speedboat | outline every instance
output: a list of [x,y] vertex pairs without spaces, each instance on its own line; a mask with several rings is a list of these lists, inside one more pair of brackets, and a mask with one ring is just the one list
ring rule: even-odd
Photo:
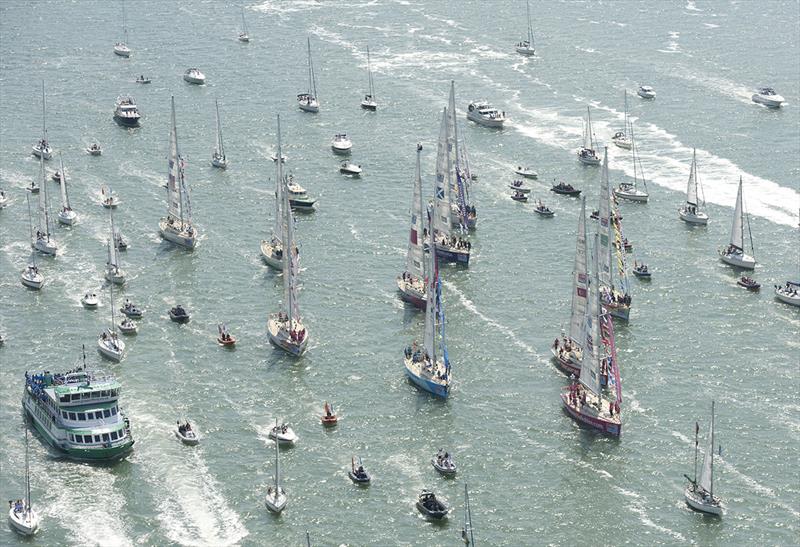
[[531,192],[531,188],[525,185],[523,181],[519,180],[516,180],[509,184],[509,188],[515,191],[523,194],[527,194]]
[[795,282],[791,281],[787,281],[785,286],[775,286],[775,297],[785,303],[798,307],[800,307],[800,281]]
[[501,112],[492,106],[485,100],[472,101],[468,106],[467,118],[474,122],[487,127],[498,128],[502,128],[506,120],[505,112]]
[[99,299],[96,293],[92,292],[86,292],[81,299],[81,303],[85,308],[90,309],[94,309],[98,307],[99,303]]
[[755,280],[748,276],[743,276],[737,280],[737,285],[738,285],[751,291],[759,291],[761,286],[760,284],[755,281]]
[[103,186],[101,189],[101,202],[104,208],[115,208],[122,202],[113,192],[109,187]]
[[632,142],[628,136],[626,135],[624,131],[617,131],[612,137],[612,142],[617,146],[624,149],[630,150],[632,147]]
[[449,510],[447,506],[440,500],[436,498],[435,494],[431,491],[423,490],[420,494],[416,503],[417,508],[424,516],[434,519],[442,519],[448,514]]
[[122,320],[118,326],[121,333],[127,335],[132,335],[137,333],[138,329],[137,325],[131,319],[126,317],[123,321]]
[[348,475],[353,482],[360,485],[368,485],[371,481],[371,477],[364,468],[360,457],[353,456],[351,460],[351,469],[348,471]]
[[326,401],[324,405],[323,414],[321,417],[321,421],[323,425],[328,426],[332,426],[338,424],[338,417],[334,409],[332,404],[330,404]]
[[293,181],[293,178],[290,174],[288,178],[287,189],[291,209],[312,210],[316,200],[309,197],[306,190],[300,185]]
[[352,143],[345,133],[341,133],[335,135],[331,145],[332,149],[335,153],[344,154],[350,153],[352,147]]
[[88,153],[93,156],[99,156],[102,154],[102,150],[99,144],[97,143],[93,143],[88,147],[86,149],[87,153]]
[[38,267],[34,264],[28,264],[21,274],[21,281],[24,286],[36,290],[41,289],[44,283],[44,276],[39,271]]
[[40,520],[38,513],[23,500],[18,500],[14,502],[9,501],[9,508],[8,519],[11,526],[16,532],[24,536],[32,536],[38,531]]
[[123,314],[129,318],[136,319],[140,319],[143,315],[143,310],[138,307],[129,300],[126,299],[126,301],[119,311]]
[[596,166],[600,164],[601,160],[594,149],[584,147],[577,152],[577,156],[580,162],[586,165]]
[[119,124],[126,127],[138,127],[140,122],[141,115],[139,114],[137,106],[134,99],[130,96],[119,96],[116,101],[113,119]]
[[135,82],[139,84],[150,84],[151,82],[151,78],[146,78],[142,75],[141,75],[135,79]]
[[51,159],[52,155],[52,149],[46,139],[42,139],[33,146],[32,150],[32,154],[37,157],[41,157],[46,160]]
[[548,207],[543,204],[539,199],[534,211],[538,214],[545,217],[550,217],[554,216],[554,212]]
[[528,201],[528,197],[527,194],[522,192],[518,190],[517,190],[510,196],[512,200],[519,202],[523,202],[523,203]]
[[649,198],[649,194],[632,183],[626,182],[621,182],[618,187],[613,190],[614,196],[621,199],[638,202],[647,202]]
[[186,310],[179,304],[168,311],[170,319],[174,322],[181,323],[185,323],[190,320],[190,316]]
[[760,87],[752,97],[753,102],[759,103],[771,108],[779,108],[785,100],[782,96],[778,95],[772,87]]
[[177,423],[177,427],[174,434],[180,439],[183,444],[193,446],[199,444],[199,436],[188,420],[182,422],[178,419]]
[[201,85],[205,84],[206,78],[204,74],[197,68],[188,68],[183,75],[183,79],[187,82],[192,84]]
[[218,333],[217,342],[221,345],[227,347],[232,347],[236,342],[236,338],[231,335],[226,325],[224,324],[218,324]]
[[555,184],[551,187],[551,191],[561,195],[580,196],[581,190],[575,188],[570,184],[562,182],[557,183],[559,184]]
[[527,167],[518,166],[512,170],[514,173],[521,176],[525,178],[538,179],[538,173],[532,169]]
[[293,445],[299,440],[299,436],[295,434],[291,427],[285,423],[271,427],[269,434],[269,438],[281,444]]
[[656,93],[652,87],[647,85],[643,85],[638,88],[637,94],[641,97],[647,99],[653,99],[656,97]]
[[440,449],[436,456],[431,459],[431,464],[437,471],[446,476],[451,477],[455,475],[457,471],[457,466],[449,453]]
[[130,57],[131,49],[123,42],[117,42],[114,46],[113,50],[116,55],[126,58]]
[[62,179],[62,175],[60,171],[56,170],[52,175],[51,177],[54,182],[61,183]]
[[343,161],[340,166],[340,173],[350,175],[357,177],[363,172],[361,166],[347,161]]
[[651,272],[646,264],[641,264],[635,263],[633,270],[634,275],[638,278],[650,280],[651,276]]
[[105,357],[113,361],[118,362],[122,360],[125,348],[125,343],[120,339],[115,331],[107,329],[103,331],[98,339],[98,351]]

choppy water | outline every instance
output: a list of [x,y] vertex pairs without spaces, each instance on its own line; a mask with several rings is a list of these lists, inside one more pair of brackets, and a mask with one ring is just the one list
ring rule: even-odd
[[[70,369],[84,343],[90,349],[89,362],[119,375],[137,443],[131,457],[111,467],[64,462],[32,438],[33,497],[45,520],[37,542],[49,545],[300,545],[307,529],[316,545],[457,545],[464,481],[470,486],[477,540],[481,545],[586,544],[800,544],[800,403],[800,315],[763,292],[751,295],[735,286],[736,273],[716,260],[716,249],[727,242],[738,177],[743,176],[759,264],[755,277],[767,287],[798,276],[799,35],[797,2],[538,3],[533,7],[538,57],[522,59],[510,47],[525,33],[523,2],[270,1],[246,6],[252,43],[238,44],[239,6],[221,2],[127,2],[132,57],[127,61],[111,54],[122,27],[118,2],[3,2],[0,9],[0,182],[12,195],[12,205],[0,213],[0,327],[9,340],[0,351],[0,493],[11,499],[23,488],[22,382],[24,369]],[[596,133],[605,143],[622,121],[622,89],[649,82],[659,94],[652,103],[629,98],[652,200],[646,206],[622,205],[627,236],[656,273],[650,284],[634,283],[634,309],[630,325],[617,329],[625,399],[623,438],[616,442],[579,429],[561,411],[557,393],[566,380],[548,360],[550,343],[567,321],[578,202],[549,195],[546,184],[556,176],[578,184],[595,201],[600,170],[580,167],[574,156],[586,103],[592,104]],[[426,180],[431,181],[439,117],[450,79],[455,79],[459,106],[485,96],[512,118],[503,132],[467,126],[479,219],[469,271],[446,268],[444,289],[455,384],[448,402],[435,401],[406,384],[401,362],[403,344],[421,335],[423,316],[399,302],[393,280],[403,265],[415,143],[423,142]],[[320,200],[317,213],[299,217],[297,232],[303,255],[301,305],[313,338],[308,355],[296,363],[267,345],[265,316],[278,307],[281,280],[258,259],[258,243],[271,226],[275,115],[281,113],[290,170]],[[22,289],[18,276],[29,255],[24,187],[39,171],[29,151],[40,133],[40,80],[47,81],[50,141],[63,154],[81,224],[56,230],[61,255],[40,261],[49,284],[39,294]],[[109,218],[97,199],[104,182],[125,201],[114,218],[133,243],[121,259],[130,279],[122,292],[148,310],[122,364],[105,364],[94,352],[95,338],[108,320],[107,293],[102,308],[86,312],[78,302],[84,291],[101,287]],[[176,97],[179,135],[202,241],[194,254],[161,243],[156,228],[164,206],[169,97]],[[718,438],[723,447],[714,482],[730,511],[721,521],[707,520],[684,507],[682,474],[691,472],[694,420],[707,421],[711,397],[717,401]],[[277,416],[292,422],[302,440],[282,454],[289,507],[276,519],[262,504],[272,473],[267,427]],[[689,229],[676,219],[694,146],[712,221],[706,229]],[[557,211],[548,222],[507,198],[510,167],[523,162],[542,173],[534,191]],[[305,37],[312,37],[322,112],[314,117],[297,111],[294,96],[305,89]],[[412,503],[421,487],[434,488],[456,507],[448,523],[424,523]],[[328,144],[343,129],[354,139],[354,159],[366,168],[361,181],[342,178]],[[132,92],[144,117],[141,129],[124,130],[112,121],[114,98]],[[215,97],[219,98],[230,168],[225,173],[211,168]],[[180,413],[195,419],[205,439],[198,448],[179,446],[170,430]],[[427,461],[440,446],[454,452],[461,469],[455,481],[439,478]],[[369,43],[380,107],[376,115],[360,111]],[[774,112],[749,102],[752,88],[771,84],[788,99],[785,108]],[[355,489],[345,474],[352,454],[360,454],[376,479],[369,489]],[[337,430],[323,431],[316,418],[325,399],[336,402],[343,418]],[[216,322],[227,321],[241,341],[233,352],[214,344]],[[188,326],[170,324],[165,310],[179,300],[195,313]],[[633,174],[624,151],[610,148],[614,181]],[[180,76],[188,66],[198,66],[209,78],[205,87],[185,85]],[[104,156],[92,159],[82,151],[93,139],[103,143]],[[0,545],[22,543],[10,530],[0,528]],[[149,87],[132,83],[139,73],[153,76]]]

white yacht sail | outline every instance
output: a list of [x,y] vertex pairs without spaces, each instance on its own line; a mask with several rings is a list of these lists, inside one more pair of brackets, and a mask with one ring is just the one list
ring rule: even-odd
[[580,382],[589,391],[595,395],[601,395],[601,382],[599,364],[602,353],[602,342],[600,337],[599,312],[599,291],[600,283],[598,272],[600,265],[600,258],[603,252],[602,247],[598,245],[601,237],[596,233],[593,260],[593,278],[589,286],[588,305],[588,312],[585,316],[585,324],[583,328],[585,333],[585,340],[583,346],[583,357],[580,373]]
[[742,179],[740,178],[734,212],[730,238],[730,244],[740,250],[744,250],[744,221],[742,190]]
[[228,164],[224,148],[219,112],[218,100],[216,98],[215,101],[216,138],[215,147],[212,157],[212,165],[216,167],[226,168]]
[[744,228],[746,217],[743,201],[743,186],[742,177],[740,176],[736,203],[734,213],[729,246],[720,252],[721,259],[725,262],[734,266],[747,269],[754,269],[756,264],[754,256],[754,247],[748,219],[748,231],[750,243],[750,251],[753,255],[749,255],[745,252],[744,245]]
[[584,326],[589,288],[589,283],[587,265],[587,238],[585,204],[585,197],[582,201],[579,222],[573,276],[573,286],[569,335],[571,341],[582,348],[584,337]]
[[184,161],[179,152],[176,121],[174,97],[171,97],[171,114],[170,147],[168,166],[167,198],[168,204],[167,217],[161,219],[159,226],[162,237],[172,242],[191,249],[196,246],[197,238],[197,232],[192,222],[192,212],[188,189],[184,174]]
[[712,401],[712,414],[709,432],[707,439],[703,461],[698,482],[700,487],[713,496],[713,464],[714,442],[714,405]]
[[632,122],[628,127],[630,132],[628,136],[631,153],[631,158],[633,166],[633,182],[620,182],[619,186],[614,189],[614,195],[618,198],[638,202],[647,202],[649,198],[646,181],[633,130]]
[[437,155],[434,206],[432,229],[435,235],[439,237],[445,236],[449,238],[451,234],[452,211],[451,206],[451,171],[452,159],[451,154],[452,144],[449,131],[449,124],[447,108],[444,108],[437,148]]
[[696,207],[700,204],[698,202],[696,160],[696,150],[693,149],[692,163],[690,169],[690,173],[687,185],[687,196],[686,201],[687,205]]
[[598,224],[599,244],[599,280],[602,286],[607,287],[611,287],[612,283],[612,273],[611,252],[613,239],[612,234],[610,202],[608,156],[606,149],[601,176],[600,195]]
[[[464,165],[466,162],[465,158],[466,154],[458,132],[458,124],[456,119],[455,98],[454,81],[451,80],[448,108],[449,108],[448,127],[449,136],[454,146],[453,163],[455,167],[453,185],[457,195],[457,200],[456,209],[458,213],[460,229],[465,232],[470,228],[470,214],[471,206],[469,202],[468,187],[470,183],[470,175]],[[472,228],[476,224],[472,218]]]
[[128,41],[128,31],[126,21],[126,15],[125,4],[124,0],[122,0],[122,16],[123,38],[122,42],[117,42],[114,46],[114,53],[119,56],[126,58],[130,56],[132,50],[130,48],[127,43]]
[[[423,346],[424,350],[424,354],[430,358],[430,362],[435,364],[437,360],[436,333],[437,305],[438,269],[435,248],[435,243],[432,243],[429,251],[428,276],[426,285],[427,293],[425,327]],[[428,222],[429,229],[431,229],[431,222]],[[433,211],[429,211],[428,215],[433,214]]]
[[[275,269],[283,270],[283,246],[284,232],[283,228],[284,224],[283,201],[284,188],[287,183],[284,173],[284,160],[278,161],[281,151],[280,141],[278,145],[279,150],[275,160],[276,167],[275,180],[275,201],[274,224],[270,240],[262,240],[261,245],[262,257],[269,266]],[[280,121],[278,116],[278,134],[280,134]]]
[[413,195],[411,213],[411,221],[409,242],[406,259],[406,272],[417,279],[425,279],[425,270],[424,255],[422,246],[423,222],[423,215],[426,214],[422,195],[421,164],[420,158],[421,154],[422,146],[418,144],[417,149],[415,174]]
[[697,173],[696,150],[693,148],[693,153],[689,176],[687,184],[687,191],[686,202],[679,210],[679,217],[687,223],[706,225],[709,219],[708,214],[703,210],[704,202],[702,195],[702,187]]

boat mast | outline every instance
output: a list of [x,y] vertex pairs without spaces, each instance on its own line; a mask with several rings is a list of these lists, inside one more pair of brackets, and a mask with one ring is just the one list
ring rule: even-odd
[[[279,442],[277,438],[277,432],[276,434],[275,445],[276,449],[275,454],[275,491],[274,493],[276,502],[278,500],[279,492],[280,477],[279,456]],[[278,421],[276,418],[276,429],[278,426]]]
[[310,43],[310,38],[307,38],[308,63],[309,79],[309,94],[311,94],[313,99],[317,99],[317,95],[315,78],[312,60],[311,54]]
[[374,101],[375,99],[374,90],[373,75],[372,77],[370,58],[369,48],[367,45],[367,52],[368,72],[369,88],[369,92],[370,98]]
[[591,121],[590,111],[590,107],[587,105],[587,134],[589,142],[590,148],[591,150],[595,150],[595,146]]
[[247,28],[246,24],[245,17],[244,7],[241,8],[242,24],[242,29],[244,34],[247,35]]
[[628,112],[627,93],[627,89],[625,89],[624,92],[624,127],[623,132],[627,134],[629,124],[628,119]]
[[[749,239],[751,244],[751,253],[755,256],[754,248],[754,244],[752,236],[752,232],[749,220],[749,215],[746,213],[743,201],[743,195],[742,197],[742,213],[747,223]],[[740,187],[742,183],[741,175],[740,178]],[[744,243],[743,235],[742,233],[742,240]],[[743,223],[742,225],[742,232],[743,230]]]
[[421,187],[421,157],[422,145],[418,143],[417,147],[415,175],[411,214],[412,214],[408,248],[406,262],[406,271],[410,274],[419,278],[424,278],[425,270],[424,252],[422,247],[423,239],[423,225],[424,227],[423,216],[425,210]]
[[112,333],[116,334],[115,318],[114,311],[114,298],[113,287],[114,283],[110,281],[109,286],[110,284],[111,315],[112,321],[111,325],[111,329]]
[[32,214],[30,202],[30,192],[26,197],[29,215],[29,224],[30,240],[32,244],[34,243],[33,230],[32,218]]
[[26,477],[26,503],[25,512],[26,514],[30,512],[31,504],[31,491],[30,482],[29,459],[28,436],[28,430],[26,426],[25,447],[25,455]]
[[42,148],[41,152],[44,154],[44,146],[47,141],[46,118],[46,105],[45,84],[43,79],[42,81],[42,103],[43,107],[42,111],[43,123],[43,127],[42,140],[44,141],[41,146]]
[[224,159],[225,157],[222,136],[221,126],[220,121],[218,104],[218,100],[215,98],[216,119],[217,141],[217,147],[219,155]]
[[711,458],[710,463],[710,494],[713,500],[713,466],[714,440],[714,400],[712,400],[711,413],[711,429],[710,436],[711,434],[710,453]]
[[67,191],[67,186],[65,172],[63,164],[63,157],[60,151],[59,153],[60,166],[61,182],[61,193],[62,209],[66,210],[70,208],[68,196]]
[[436,332],[437,298],[438,274],[436,251],[436,240],[433,233],[432,221],[431,216],[437,213],[435,207],[427,209],[428,215],[428,220],[427,225],[430,236],[429,255],[429,266],[427,274],[427,295],[424,343],[423,347],[426,354],[430,358],[432,365],[436,363]]
[[699,438],[699,424],[700,423],[696,422],[695,437],[694,463],[694,480],[693,482],[696,488],[697,482],[697,466]]
[[570,340],[584,348],[583,326],[587,305],[588,278],[587,271],[587,240],[585,206],[585,197],[583,197],[581,207],[576,248],[576,254],[574,266],[570,326]]
[[466,543],[474,546],[475,543],[474,540],[473,530],[471,518],[471,510],[470,506],[467,485],[465,482],[465,528],[463,532],[463,538]]
[[126,17],[125,4],[124,0],[122,0],[123,29],[124,39],[124,44],[127,45],[128,37],[128,35],[126,23]]
[[530,14],[529,0],[526,0],[527,21],[528,27],[528,36],[529,48],[534,49],[534,41],[531,21]]
[[40,227],[43,231],[49,244],[51,232],[49,212],[49,195],[47,189],[47,185],[46,174],[44,164],[44,156],[43,152],[40,156],[40,169],[42,182],[41,183],[44,199],[40,199],[40,224],[42,219],[44,220],[44,225]]

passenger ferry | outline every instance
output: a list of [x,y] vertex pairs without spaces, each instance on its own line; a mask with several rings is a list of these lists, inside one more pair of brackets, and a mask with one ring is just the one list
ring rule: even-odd
[[120,459],[132,450],[134,440],[131,434],[129,421],[119,409],[118,402],[121,385],[116,379],[101,372],[90,372],[83,369],[76,369],[66,373],[26,372],[26,383],[22,402],[25,410],[41,436],[51,445],[73,459],[98,461]]

